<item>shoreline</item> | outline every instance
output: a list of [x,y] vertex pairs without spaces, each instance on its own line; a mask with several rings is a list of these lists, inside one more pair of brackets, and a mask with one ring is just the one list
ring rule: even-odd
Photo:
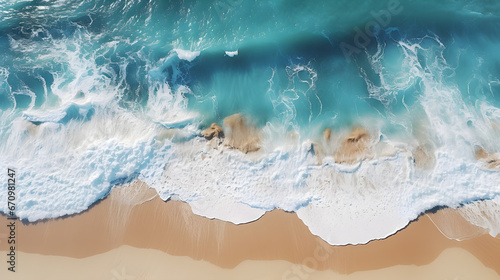
[[[313,235],[296,214],[279,210],[270,211],[256,221],[237,225],[219,220],[207,218],[193,214],[188,203],[177,201],[162,201],[154,190],[148,188],[141,182],[122,187],[116,188],[104,199],[88,210],[76,215],[26,224],[21,222],[17,228],[18,252],[68,257],[81,259],[105,253],[125,245],[137,248],[158,250],[172,256],[187,256],[195,260],[203,260],[225,269],[233,269],[245,261],[270,261],[281,260],[296,264],[302,264],[312,269],[321,271],[330,270],[342,274],[351,274],[355,272],[382,269],[399,265],[412,265],[421,266],[431,264],[445,249],[458,248],[466,250],[487,267],[500,274],[500,264],[496,260],[500,259],[500,239],[485,235],[462,241],[449,240],[435,225],[432,214],[423,215],[403,229],[384,239],[372,241],[362,245],[331,246],[318,236]],[[6,222],[6,216],[1,215],[1,224]],[[7,250],[2,244],[0,251]]]

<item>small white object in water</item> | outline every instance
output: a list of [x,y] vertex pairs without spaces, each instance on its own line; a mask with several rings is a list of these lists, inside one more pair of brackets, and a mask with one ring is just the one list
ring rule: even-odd
[[195,58],[199,56],[201,52],[199,51],[191,51],[179,49],[172,50],[176,52],[179,59],[185,60],[190,62],[194,60]]
[[234,51],[225,51],[225,54],[230,57],[233,57],[238,55],[238,50]]

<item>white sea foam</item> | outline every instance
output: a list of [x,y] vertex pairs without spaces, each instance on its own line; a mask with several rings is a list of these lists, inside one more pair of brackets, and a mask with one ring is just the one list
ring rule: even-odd
[[484,200],[472,203],[467,204],[459,208],[458,210],[461,215],[472,224],[482,228],[488,231],[491,236],[495,237],[500,234],[500,195],[495,198],[490,200]]
[[54,110],[34,110],[34,109],[23,112],[23,117],[32,122],[58,122],[62,120],[70,114],[74,114],[74,116],[70,116],[68,117],[80,118],[84,118],[88,116],[91,112],[93,106],[90,103],[82,104],[71,103]]
[[179,59],[185,60],[190,62],[194,60],[195,58],[199,56],[201,52],[199,51],[191,51],[179,49],[175,49],[172,51],[176,52]]

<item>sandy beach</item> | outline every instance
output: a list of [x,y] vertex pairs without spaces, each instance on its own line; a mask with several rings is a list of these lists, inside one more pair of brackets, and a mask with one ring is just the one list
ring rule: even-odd
[[432,262],[424,266],[404,265],[399,265],[375,270],[354,272],[350,274],[342,274],[329,270],[320,271],[312,270],[307,267],[281,260],[265,261],[246,260],[233,269],[225,269],[205,261],[198,261],[188,257],[173,256],[158,250],[136,248],[124,245],[105,253],[81,259],[25,253],[20,253],[19,258],[23,260],[18,273],[8,275],[7,279],[73,279],[77,280],[96,279],[116,280],[163,279],[234,279],[257,280],[286,279],[290,280],[305,279],[329,280],[333,279],[352,280],[375,279],[373,280],[404,279],[416,280],[425,279],[447,280],[470,279],[477,279],[488,280],[499,279],[498,274],[491,269],[487,268],[476,258],[466,250],[459,248],[450,248],[445,250]]
[[[133,267],[135,277],[144,273],[144,278],[122,278],[127,279],[173,279],[158,277],[164,272],[177,270],[175,279],[200,279],[189,267],[198,267],[208,279],[234,279],[234,275],[250,275],[241,272],[230,274],[236,270],[262,271],[256,278],[237,277],[241,279],[330,279],[335,275],[347,279],[366,279],[369,275],[386,279],[397,279],[397,275],[412,275],[419,279],[467,279],[475,275],[480,279],[500,279],[500,239],[484,234],[462,241],[449,240],[435,225],[447,220],[443,215],[447,215],[455,223],[467,223],[445,212],[422,216],[406,228],[383,240],[376,240],[364,245],[332,246],[310,232],[296,214],[275,210],[267,213],[257,221],[239,225],[195,215],[187,203],[176,201],[162,201],[153,190],[139,182],[125,187],[115,188],[109,196],[81,214],[29,224],[17,223],[18,272],[10,274],[4,265],[0,272],[2,279],[47,279],[39,275],[51,275],[52,279],[68,279],[68,273],[81,270],[85,274],[72,279],[121,279],[109,273],[120,268],[120,262],[126,267]],[[469,235],[481,231],[470,224],[464,227]],[[4,234],[0,242],[2,254],[7,250]],[[7,224],[6,216],[1,216],[1,224]],[[444,209],[451,213],[455,210]],[[55,269],[62,266],[66,269]]]

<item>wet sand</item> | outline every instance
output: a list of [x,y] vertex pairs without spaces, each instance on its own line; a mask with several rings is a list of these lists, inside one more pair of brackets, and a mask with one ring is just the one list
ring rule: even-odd
[[[192,260],[202,260],[218,268],[233,269],[250,261],[282,261],[286,263],[305,265],[304,272],[310,269],[340,274],[348,274],[392,268],[398,266],[424,266],[433,264],[439,256],[451,251],[466,252],[465,262],[460,265],[460,269],[467,269],[470,259],[478,260],[486,274],[492,271],[500,280],[500,239],[485,234],[460,242],[446,238],[436,227],[429,217],[425,215],[394,235],[382,240],[376,240],[364,245],[332,246],[310,232],[296,214],[275,210],[267,213],[257,221],[239,225],[194,215],[188,204],[176,201],[163,202],[153,190],[138,182],[127,187],[115,188],[108,197],[81,214],[30,224],[17,223],[17,234],[19,270],[29,270],[36,274],[36,266],[21,265],[28,264],[39,255],[50,255],[69,260],[79,259],[86,260],[99,257],[112,250],[154,249],[167,257],[184,256]],[[0,252],[8,250],[1,230]],[[447,262],[453,263],[453,253],[444,256]],[[7,224],[6,216],[0,216],[0,224]],[[6,267],[1,269],[0,276],[7,272]],[[42,264],[48,257],[39,257]],[[471,271],[477,268],[470,263]]]

